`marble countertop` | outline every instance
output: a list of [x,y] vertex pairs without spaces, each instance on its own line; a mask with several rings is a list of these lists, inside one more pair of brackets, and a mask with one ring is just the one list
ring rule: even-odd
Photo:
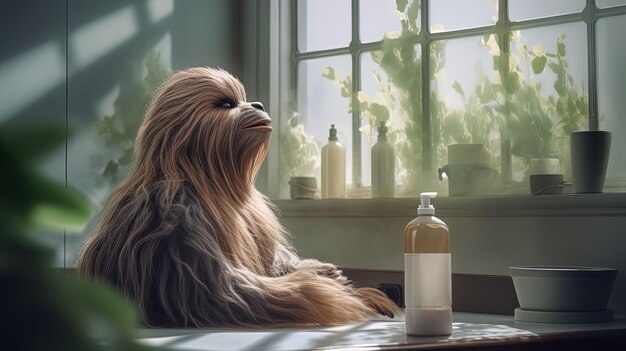
[[497,345],[530,342],[550,338],[565,338],[587,333],[587,335],[612,333],[622,335],[626,339],[626,316],[616,316],[614,321],[609,323],[577,324],[558,324],[517,322],[510,316],[455,312],[453,316],[453,334],[445,337],[417,337],[406,335],[403,318],[371,320],[365,323],[322,328],[252,329],[137,329],[137,337],[140,342],[170,350],[310,350],[314,349],[333,350],[373,350],[451,348],[466,346]]

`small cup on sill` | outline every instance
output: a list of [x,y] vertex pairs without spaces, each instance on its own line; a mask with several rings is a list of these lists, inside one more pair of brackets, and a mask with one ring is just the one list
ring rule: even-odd
[[292,199],[314,199],[317,191],[317,182],[315,177],[291,177],[289,182],[290,188],[290,195]]

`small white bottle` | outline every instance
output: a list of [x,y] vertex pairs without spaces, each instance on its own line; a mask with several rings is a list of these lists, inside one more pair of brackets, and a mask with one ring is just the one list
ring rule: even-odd
[[393,146],[388,142],[387,133],[388,129],[385,125],[385,121],[381,121],[378,130],[377,143],[371,148],[371,179],[372,197],[377,198],[394,197],[395,191],[395,159]]
[[322,147],[321,154],[321,196],[323,199],[330,198],[344,198],[346,193],[345,168],[345,148],[338,142],[337,131],[332,123],[329,133],[328,143]]
[[418,217],[409,223],[404,230],[405,286],[405,300],[406,308],[405,313],[406,333],[410,335],[432,336],[439,335],[450,335],[452,331],[451,286],[451,261],[449,231],[447,225],[434,215],[435,211],[429,200],[438,194],[431,192],[421,193],[421,203],[417,211]]

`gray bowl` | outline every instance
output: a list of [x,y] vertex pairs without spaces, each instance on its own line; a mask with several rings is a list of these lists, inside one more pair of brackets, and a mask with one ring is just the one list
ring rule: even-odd
[[613,268],[566,266],[529,266],[525,267],[509,267],[520,306],[523,310],[565,312],[598,311],[605,311],[618,270]]

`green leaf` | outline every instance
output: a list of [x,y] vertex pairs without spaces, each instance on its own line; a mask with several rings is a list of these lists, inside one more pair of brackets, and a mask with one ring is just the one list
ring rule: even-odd
[[576,100],[576,105],[578,109],[579,113],[584,114],[588,113],[588,110],[587,105],[584,100],[584,99],[581,98]]
[[494,72],[495,70],[497,73],[500,69],[500,55],[494,55],[492,59],[493,65]]
[[465,132],[465,127],[462,121],[462,117],[457,111],[450,113],[450,114],[444,118],[444,131],[445,139],[452,143],[465,143],[469,142],[469,139]]
[[404,12],[407,6],[408,2],[408,0],[396,0],[396,5],[397,11],[402,12]]
[[322,69],[322,77],[326,78],[330,80],[335,80],[336,78],[336,74],[334,68],[330,67],[331,66],[327,66]]
[[66,188],[38,174],[33,173],[28,176],[29,186],[33,189],[34,199],[34,204],[30,213],[30,222],[39,225],[44,225],[74,231],[81,230],[90,218],[92,213],[91,209],[87,201],[77,193]]
[[478,95],[480,102],[484,104],[496,100],[496,97],[492,88],[492,84],[488,81],[490,80],[485,79],[479,86],[477,86],[475,94]]
[[460,95],[465,98],[465,95],[463,90],[459,82],[455,80],[453,84],[452,85],[453,89]]
[[556,63],[551,61],[547,63],[548,68],[554,73],[558,75],[562,73],[561,72],[559,65]]
[[576,114],[578,111],[575,102],[571,99],[567,99],[567,109],[568,115],[572,116]]
[[347,98],[352,96],[352,85],[351,78],[349,75],[346,79],[340,82],[341,87],[340,92],[341,92],[341,96]]
[[35,160],[49,153],[53,149],[63,144],[66,139],[66,135],[65,126],[60,123],[40,123],[34,126],[10,128],[3,127],[0,131],[0,139],[4,140],[5,145],[11,149],[15,156],[24,162]]
[[483,46],[487,46],[487,44],[492,34],[488,32],[486,33],[484,33],[481,39],[481,42]]
[[543,56],[544,56],[544,51],[543,46],[539,43],[538,43],[534,45],[532,51],[534,55],[538,57]]
[[418,1],[412,1],[408,6],[407,12],[407,16],[412,32],[416,33],[419,29],[417,23],[417,16],[419,12],[420,8],[420,2]]
[[382,60],[383,54],[383,53],[381,50],[371,51],[371,56],[373,61],[380,66]]
[[562,41],[557,41],[557,52],[560,57],[566,56],[566,47],[564,42]]
[[508,93],[512,94],[516,92],[520,89],[520,76],[518,72],[514,71],[507,74],[504,84],[505,88]]
[[565,109],[563,101],[560,98],[556,104],[556,110],[558,114],[562,116],[565,115]]
[[566,88],[565,82],[561,79],[557,79],[554,83],[554,87],[560,97],[565,97],[567,93]]
[[369,112],[375,117],[377,121],[385,121],[389,120],[389,112],[386,106],[376,103],[371,103],[369,107]]
[[544,56],[536,56],[532,61],[532,67],[533,71],[535,74],[539,74],[543,72],[545,66],[548,59]]
[[[12,284],[7,288],[10,292],[3,297],[12,297],[11,302],[3,306],[3,316],[13,321],[5,332],[19,339],[19,345],[28,350],[144,350],[149,349],[134,340],[134,330],[138,326],[135,308],[123,297],[112,289],[83,279],[79,279],[67,273],[52,270],[47,267],[34,266],[27,260],[11,271],[3,272]],[[29,335],[37,335],[36,339]]]
[[[82,307],[86,314],[93,314],[87,316],[92,318],[95,316],[104,317],[119,332],[131,336],[132,331],[137,325],[137,318],[134,306],[126,299],[118,293],[102,283],[97,282],[81,281],[73,279],[74,284],[73,289],[74,293],[67,292],[69,296],[74,296],[73,302],[81,299]],[[69,284],[70,280],[66,282],[66,286],[73,286]]]
[[26,175],[28,172],[27,168],[23,161],[15,153],[15,152],[4,144],[2,139],[0,139],[0,180],[0,215],[7,214],[16,221],[23,222],[32,205],[34,194],[28,183]]

